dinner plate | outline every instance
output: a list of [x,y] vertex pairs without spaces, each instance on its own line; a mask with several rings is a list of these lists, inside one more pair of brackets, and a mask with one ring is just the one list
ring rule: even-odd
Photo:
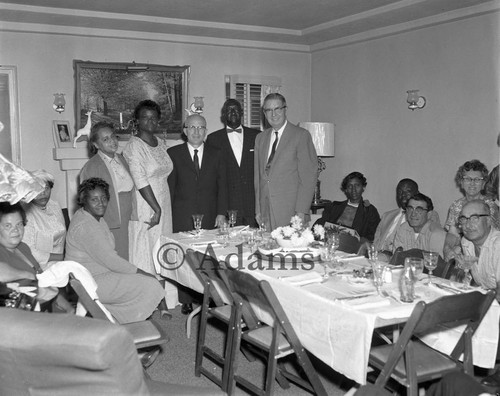
[[348,283],[359,286],[364,285],[372,284],[373,282],[373,280],[369,278],[358,277],[348,276],[347,279]]
[[319,261],[320,257],[319,249],[310,248],[306,249],[285,249],[281,248],[271,249],[266,249],[258,246],[257,252],[261,257],[267,260],[270,258],[274,261],[280,261],[284,258],[285,262],[301,260],[304,255],[304,258],[310,261]]

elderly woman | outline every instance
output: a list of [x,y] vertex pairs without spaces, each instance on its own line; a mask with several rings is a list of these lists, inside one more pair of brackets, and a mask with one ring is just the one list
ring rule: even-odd
[[[22,241],[24,235],[26,222],[26,214],[23,208],[19,203],[12,205],[6,202],[0,202],[0,282],[9,282],[23,280],[36,280],[36,274],[43,272],[38,262],[32,254],[29,246]],[[37,297],[40,302],[44,301],[48,301],[56,297],[56,299],[52,305],[52,309],[59,312],[73,312],[74,310],[64,297],[58,293],[57,288],[40,288]]]
[[[448,216],[444,226],[445,230],[454,235],[460,236],[460,232],[457,226],[457,219],[465,203],[477,199],[484,200],[490,208],[492,218],[498,221],[498,207],[493,200],[486,197],[483,190],[488,176],[488,170],[484,164],[478,160],[466,161],[459,169],[456,174],[455,180],[460,189],[464,193],[464,197],[455,200],[451,205],[448,212]],[[498,222],[493,225],[498,229]]]
[[172,233],[171,200],[167,177],[172,172],[173,164],[167,152],[167,145],[165,141],[156,137],[155,133],[159,132],[159,124],[161,116],[160,106],[152,100],[144,100],[137,105],[134,112],[134,117],[137,124],[138,132],[136,136],[132,136],[123,152],[124,156],[129,164],[131,174],[136,187],[137,213],[133,215],[130,225],[131,262],[140,268],[150,273],[156,274],[152,254],[153,248],[160,235]]
[[66,240],[66,259],[78,262],[88,269],[97,283],[97,293],[101,301],[120,324],[144,320],[150,316],[164,296],[164,290],[153,276],[141,270],[118,255],[115,250],[114,238],[104,218],[110,196],[108,184],[104,180],[97,178],[90,178],[81,183],[78,190],[78,202],[81,207],[74,215],[71,221]]
[[132,204],[134,183],[131,177],[128,165],[122,155],[117,153],[118,145],[118,140],[112,123],[102,121],[95,124],[92,128],[89,137],[88,145],[91,158],[83,167],[80,174],[80,182],[93,177],[101,178],[109,184],[110,198],[104,218],[114,236],[117,253],[125,260],[129,260],[129,233],[128,228],[133,206]]
[[24,233],[23,242],[29,246],[34,257],[42,268],[46,268],[48,263],[52,261],[61,261],[64,257],[64,248],[66,232],[66,227],[63,214],[61,208],[57,202],[51,199],[51,192],[54,185],[54,177],[49,173],[44,170],[36,170],[31,173],[45,188],[31,203],[24,205],[27,223],[24,229]]
[[323,225],[327,222],[340,225],[354,229],[360,235],[360,242],[373,241],[374,235],[380,219],[379,213],[375,207],[367,201],[363,200],[362,195],[367,185],[367,181],[363,174],[359,172],[352,172],[344,178],[341,184],[341,189],[348,199],[344,201],[335,201],[326,207],[321,218],[315,223]]

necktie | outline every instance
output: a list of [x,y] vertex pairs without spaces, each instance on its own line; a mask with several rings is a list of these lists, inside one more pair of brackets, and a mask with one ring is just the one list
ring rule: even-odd
[[241,127],[234,129],[227,127],[227,133],[235,132],[238,133],[242,133],[242,129]]
[[199,162],[198,151],[196,148],[194,151],[194,155],[193,160],[195,169],[197,176],[199,176],[200,170]]
[[275,140],[274,140],[270,155],[267,162],[265,169],[266,173],[268,173],[273,159],[276,151],[276,149],[278,142],[278,133],[279,132],[275,131]]

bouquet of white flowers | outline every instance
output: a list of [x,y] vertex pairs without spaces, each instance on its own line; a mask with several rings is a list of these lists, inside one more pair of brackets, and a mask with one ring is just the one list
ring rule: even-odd
[[299,216],[295,215],[291,219],[290,225],[277,228],[271,232],[271,235],[277,242],[281,247],[290,248],[296,248],[305,247],[311,244],[315,240],[315,236],[310,228],[303,226],[302,220]]

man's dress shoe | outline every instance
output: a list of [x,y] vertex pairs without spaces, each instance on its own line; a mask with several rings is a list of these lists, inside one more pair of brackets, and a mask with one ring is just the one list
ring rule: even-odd
[[193,311],[193,307],[191,303],[183,303],[181,309],[181,313],[184,315],[188,315]]
[[500,370],[496,370],[493,374],[482,379],[481,384],[489,388],[494,388],[496,392],[500,390]]

